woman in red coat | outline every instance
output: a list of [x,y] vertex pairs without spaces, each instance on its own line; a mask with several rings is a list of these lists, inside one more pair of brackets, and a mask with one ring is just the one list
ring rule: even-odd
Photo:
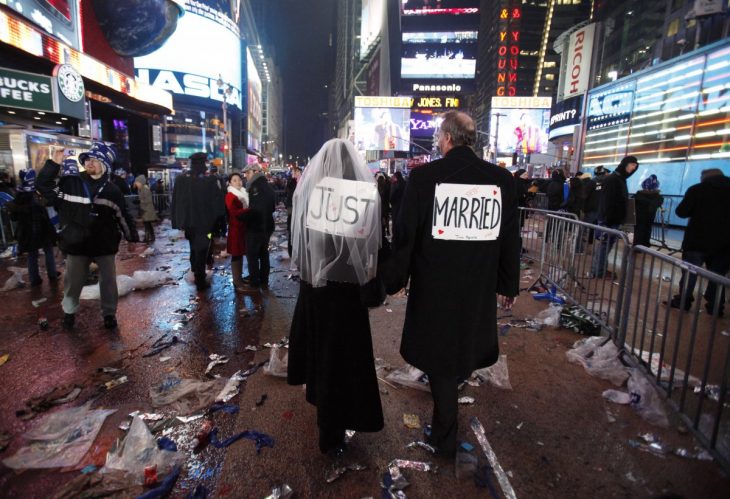
[[227,241],[227,251],[231,256],[231,267],[233,284],[237,291],[243,291],[243,286],[244,282],[242,277],[243,265],[243,257],[246,253],[245,235],[246,227],[243,219],[245,214],[249,211],[248,193],[243,188],[243,182],[239,173],[232,173],[229,178],[227,192],[225,200],[228,216],[229,225]]

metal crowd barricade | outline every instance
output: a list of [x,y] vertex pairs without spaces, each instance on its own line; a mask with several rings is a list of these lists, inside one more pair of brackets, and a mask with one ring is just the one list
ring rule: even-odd
[[554,287],[567,297],[567,301],[581,306],[585,311],[595,319],[614,337],[618,329],[624,293],[624,284],[626,264],[630,247],[630,243],[627,234],[621,231],[583,222],[560,215],[548,214],[540,266],[540,280],[544,287],[550,289]]
[[[725,408],[729,401],[728,388],[730,373],[730,341],[726,320],[718,317],[723,307],[723,293],[730,291],[730,279],[649,248],[638,246],[631,249],[625,284],[626,293],[617,342],[629,355],[625,357],[631,364],[642,368],[662,391],[670,405],[690,427],[701,443],[707,447],[726,469],[730,469],[730,411]],[[669,303],[675,295],[682,296],[679,309],[670,307]],[[694,293],[682,293],[695,280]],[[715,288],[714,299],[707,301],[711,287]]]
[[540,192],[535,193],[530,202],[530,207],[532,208],[546,210],[548,209],[548,201],[547,194]]
[[550,214],[566,218],[577,219],[574,214],[566,212],[557,212],[540,209],[519,207],[522,248],[522,258],[529,260],[538,260],[541,256],[542,252],[543,240],[546,229],[546,217]]

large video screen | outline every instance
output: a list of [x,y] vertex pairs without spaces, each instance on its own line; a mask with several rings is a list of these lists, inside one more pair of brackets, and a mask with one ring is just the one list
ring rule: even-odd
[[247,62],[247,66],[248,114],[247,128],[248,130],[248,148],[261,153],[262,127],[262,83],[250,52],[249,47],[246,48]]
[[355,143],[358,150],[365,151],[408,151],[410,146],[410,108],[355,107]]
[[429,113],[414,111],[412,110],[410,120],[410,131],[412,139],[432,139],[436,131],[440,125],[443,119],[443,113]]
[[228,16],[214,7],[215,0],[208,3],[199,1],[193,4],[185,3],[186,13],[178,20],[177,29],[162,47],[149,55],[133,59],[137,78],[155,87],[172,92],[176,96],[190,96],[222,102],[223,94],[217,84],[219,74],[225,84],[232,86],[233,91],[226,102],[242,110],[241,90],[242,86],[241,53],[241,45],[238,28]]
[[475,74],[477,53],[477,31],[466,31],[464,32],[431,32],[403,33],[402,42],[401,78],[464,79],[473,78]]
[[402,7],[403,16],[436,15],[454,15],[475,14],[479,12],[479,0],[403,0]]
[[360,57],[364,57],[372,44],[380,34],[382,27],[383,16],[384,12],[383,7],[383,0],[362,0],[362,7],[361,28],[360,37]]
[[73,0],[0,0],[0,4],[5,5],[38,25],[49,33],[75,49],[79,50],[78,19],[77,2]]
[[490,121],[490,140],[497,136],[498,155],[515,153],[522,154],[543,153],[547,152],[550,109],[533,109],[497,108],[492,110]]

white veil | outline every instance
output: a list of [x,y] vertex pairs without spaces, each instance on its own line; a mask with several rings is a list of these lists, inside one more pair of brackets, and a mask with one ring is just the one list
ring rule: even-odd
[[293,198],[291,234],[292,242],[292,258],[300,270],[301,279],[316,287],[324,286],[329,281],[356,283],[362,285],[374,278],[377,267],[377,254],[381,244],[380,200],[373,176],[351,143],[341,139],[332,139],[325,143],[315,156],[311,159],[298,182]]

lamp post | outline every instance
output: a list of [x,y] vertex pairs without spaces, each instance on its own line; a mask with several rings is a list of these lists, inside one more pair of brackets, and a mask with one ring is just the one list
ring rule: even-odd
[[227,176],[229,174],[230,156],[229,158],[230,148],[229,133],[227,119],[227,100],[230,96],[232,92],[232,87],[223,81],[220,73],[216,84],[223,93],[222,109],[223,115],[224,140],[223,143],[223,161],[224,171]]
[[495,113],[491,115],[496,117],[495,133],[494,142],[494,158],[495,164],[498,160],[498,149],[499,127],[499,122],[501,117],[506,117],[507,115],[503,113]]

